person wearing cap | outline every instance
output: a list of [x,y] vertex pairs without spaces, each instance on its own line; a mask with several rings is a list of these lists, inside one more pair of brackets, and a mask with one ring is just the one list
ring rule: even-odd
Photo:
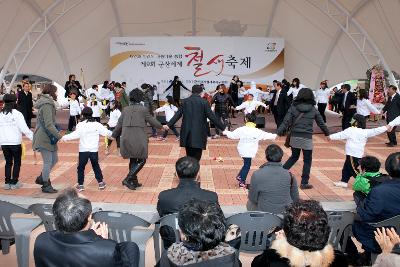
[[220,121],[217,118],[211,110],[209,103],[199,95],[203,92],[203,87],[199,85],[194,85],[192,88],[192,95],[184,100],[178,111],[166,125],[164,125],[164,129],[167,130],[172,126],[182,117],[180,136],[180,146],[186,148],[186,155],[195,158],[200,161],[202,154],[202,150],[206,150],[207,140],[207,118],[218,128],[223,131],[225,129],[225,125]]
[[3,96],[4,105],[0,112],[0,143],[6,163],[5,168],[5,184],[4,189],[16,189],[20,187],[19,176],[21,164],[22,148],[21,144],[22,142],[22,133],[32,141],[33,133],[28,127],[22,113],[15,109],[17,98],[15,94],[7,94]]
[[340,132],[330,135],[329,138],[331,140],[346,140],[345,149],[346,155],[346,159],[343,166],[342,171],[342,176],[341,181],[333,183],[337,187],[347,188],[349,179],[352,177],[356,177],[358,173],[359,162],[364,155],[364,151],[368,138],[381,134],[387,131],[390,131],[392,127],[388,125],[370,129],[365,129],[365,120],[363,116],[359,114],[355,114],[351,122],[351,127],[348,128]]
[[111,137],[112,133],[111,131],[107,130],[107,128],[100,123],[96,121],[96,119],[92,117],[93,113],[92,109],[89,107],[85,107],[82,111],[82,121],[77,124],[75,131],[62,137],[60,141],[68,141],[76,139],[79,139],[79,161],[77,171],[78,169],[78,183],[76,188],[79,192],[84,191],[84,173],[86,165],[90,159],[91,163],[96,179],[98,183],[99,190],[105,189],[106,185],[103,179],[103,175],[99,163],[98,149],[99,149],[99,135]]

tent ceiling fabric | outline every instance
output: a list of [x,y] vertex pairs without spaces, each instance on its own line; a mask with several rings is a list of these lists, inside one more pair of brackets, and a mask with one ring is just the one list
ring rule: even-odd
[[[167,1],[157,0],[85,0],[65,15],[54,25],[52,33],[48,32],[40,41],[29,56],[21,71],[47,77],[61,84],[66,80],[65,73],[70,70],[79,76],[80,68],[84,69],[87,86],[109,78],[109,38],[116,36],[192,36],[192,3],[196,3],[195,36],[250,36],[265,37],[269,31],[269,37],[281,37],[285,39],[285,74],[286,78],[300,77],[303,83],[311,87],[318,84],[319,75],[333,84],[349,79],[365,78],[365,72],[368,66],[361,54],[346,34],[337,35],[340,27],[311,3],[323,2],[323,0],[256,0],[250,1],[228,0],[171,0]],[[336,0],[350,13],[361,7],[355,14],[354,18],[367,32],[378,47],[390,68],[400,73],[400,0]],[[38,8],[43,11],[52,4],[54,0],[0,0],[0,66],[4,65],[8,57],[29,26],[40,16]]]

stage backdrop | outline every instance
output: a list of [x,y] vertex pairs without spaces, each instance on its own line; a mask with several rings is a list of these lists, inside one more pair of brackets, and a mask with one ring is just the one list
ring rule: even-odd
[[[206,90],[213,90],[220,83],[225,83],[228,87],[233,75],[238,75],[244,83],[252,82],[272,84],[273,79],[282,80],[284,76],[284,40],[277,38],[233,37],[115,37],[110,39],[111,73],[111,80],[120,81],[126,81],[128,89],[137,87],[144,82],[157,85],[161,100],[170,92],[162,93],[170,84],[174,76],[178,75],[185,86],[191,90],[192,84],[204,84]],[[182,99],[189,95],[185,90],[181,90]]]

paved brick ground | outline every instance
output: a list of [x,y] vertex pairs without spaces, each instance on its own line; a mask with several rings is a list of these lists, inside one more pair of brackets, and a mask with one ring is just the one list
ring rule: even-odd
[[[128,172],[128,161],[116,155],[114,143],[111,149],[111,154],[107,156],[104,153],[104,141],[99,151],[101,165],[107,186],[106,190],[99,191],[90,164],[86,169],[85,185],[86,189],[85,194],[93,201],[120,203],[155,204],[160,191],[177,186],[178,180],[174,173],[174,163],[179,157],[184,155],[184,150],[180,148],[174,137],[170,135],[167,142],[151,140],[149,152],[150,156],[146,165],[139,175],[139,179],[143,187],[135,191],[131,191],[121,185],[121,182]],[[238,187],[235,177],[241,167],[242,161],[236,150],[236,141],[222,138],[208,142],[208,148],[203,154],[200,175],[201,186],[218,193],[221,203],[227,205],[244,204],[247,199],[246,191]],[[306,199],[310,198],[322,201],[339,201],[352,199],[352,190],[335,188],[331,182],[340,180],[341,170],[345,155],[343,142],[335,142],[327,143],[322,134],[316,134],[314,138],[314,147],[313,163],[310,182],[314,185],[314,189],[300,191],[301,197]],[[52,182],[58,190],[75,184],[77,180],[76,176],[78,141],[59,144],[59,161],[51,175]],[[0,189],[0,194],[36,197],[54,198],[55,195],[42,194],[39,186],[34,184],[35,177],[41,172],[41,159],[39,153],[36,160],[29,142],[25,140],[27,147],[27,154],[22,166],[20,179],[23,183],[23,188],[16,190],[8,190]],[[387,155],[398,150],[398,148],[387,148],[384,144],[386,140],[386,134],[370,139],[365,153],[375,155],[383,162]],[[248,181],[250,181],[251,173],[264,162],[264,149],[271,142],[262,142],[256,158],[253,162]],[[339,118],[332,116],[328,116],[328,125],[332,131],[338,131]],[[299,181],[302,165],[301,160],[293,167],[292,171]],[[271,116],[267,116],[267,130],[272,131],[273,125]],[[0,160],[0,173],[4,174],[4,160]],[[290,154],[290,150],[284,148],[285,160]],[[214,157],[223,157],[223,162],[214,161]],[[241,124],[242,119],[238,118],[233,123]],[[277,143],[283,145],[283,139]]]

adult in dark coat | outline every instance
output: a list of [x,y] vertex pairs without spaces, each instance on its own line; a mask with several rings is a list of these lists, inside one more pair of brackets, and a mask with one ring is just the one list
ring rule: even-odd
[[342,110],[342,130],[344,130],[350,127],[351,125],[351,121],[353,117],[356,112],[357,99],[354,93],[350,92],[351,88],[349,84],[343,84],[341,88],[343,93],[342,104],[341,102]]
[[138,266],[139,262],[139,250],[137,245],[132,242],[128,242],[118,243],[108,238],[107,224],[92,224],[92,207],[90,201],[84,198],[80,198],[75,190],[71,188],[58,196],[53,206],[53,213],[55,217],[56,231],[45,232],[40,234],[35,241],[34,250],[35,267],[85,267]]
[[192,95],[183,101],[182,105],[174,116],[164,128],[167,129],[178,121],[183,116],[182,120],[180,136],[180,146],[185,147],[187,156],[193,157],[199,160],[201,159],[202,151],[206,149],[207,141],[207,118],[218,128],[221,130],[225,129],[224,124],[218,120],[211,110],[209,103],[204,99],[199,96],[203,89],[200,85],[194,85],[192,88]]
[[[383,109],[383,112],[386,112],[386,120],[388,123],[393,120],[398,116],[400,115],[400,97],[398,93],[397,95],[397,87],[393,85],[390,85],[388,89],[388,100],[386,104]],[[396,146],[397,145],[396,132],[396,127],[393,127],[392,131],[391,132],[387,132],[387,134],[389,141],[389,142],[385,144],[390,147]]]
[[[218,197],[216,193],[201,188],[197,178],[200,167],[199,163],[196,159],[189,157],[182,157],[176,163],[176,172],[179,179],[179,183],[177,187],[160,192],[158,197],[157,208],[160,217],[162,217],[169,214],[176,213],[181,209],[181,207],[193,199],[208,201],[214,203],[218,203]],[[166,226],[160,228],[160,234],[163,240],[164,248],[168,249],[172,243],[176,242],[174,230],[170,227]]]
[[130,159],[129,166],[129,172],[127,176],[123,181],[122,184],[128,187],[129,189],[134,190],[142,185],[138,181],[137,175],[144,166],[148,157],[148,137],[145,128],[147,127],[146,123],[149,123],[153,127],[159,129],[163,128],[161,124],[155,117],[151,116],[148,108],[143,106],[141,103],[144,99],[144,95],[142,91],[136,88],[130,92],[130,96],[131,105],[124,108],[111,137],[116,138],[120,137],[120,150],[121,156],[125,159]]
[[181,87],[190,92],[190,91],[186,86],[185,87],[181,81],[180,81],[178,76],[174,76],[174,79],[164,92],[165,92],[171,88],[172,86],[173,91],[172,95],[175,103],[179,108],[181,99],[180,97]]
[[84,98],[87,98],[83,95],[82,95],[80,89],[81,91],[82,87],[79,82],[80,81],[75,80],[76,78],[77,77],[73,74],[70,74],[69,76],[69,80],[66,82],[64,87],[65,91],[65,98],[68,98],[69,94],[72,90],[77,92],[77,97],[81,96]]
[[[400,215],[400,163],[400,152],[396,152],[388,156],[385,163],[385,169],[392,178],[391,180],[386,181],[375,187],[370,191],[365,200],[361,205],[357,207],[357,214],[353,226],[353,233],[355,238],[361,243],[363,248],[365,251],[364,258],[370,259],[370,253],[380,253],[380,248],[375,240],[374,233],[375,227],[371,226],[370,223],[375,223]],[[357,250],[352,242],[349,242],[346,250],[351,257],[357,259],[361,257],[356,254]],[[368,262],[362,262],[363,265],[369,265]]]
[[31,128],[31,120],[33,116],[33,110],[32,112],[33,106],[32,94],[30,91],[30,84],[28,83],[24,83],[23,86],[23,91],[21,91],[18,95],[17,104],[17,108],[23,115],[28,128]]
[[283,87],[282,83],[278,82],[276,82],[276,88],[270,92],[273,94],[272,100],[271,98],[270,106],[272,113],[273,113],[275,122],[277,126],[278,129],[280,125],[281,125],[288,110],[290,105],[290,101],[287,95],[287,91],[283,89]]
[[198,173],[200,167],[199,162],[194,159],[190,157],[184,157],[179,159],[176,163],[176,172],[179,179],[179,183],[177,187],[160,192],[158,197],[157,208],[160,218],[168,214],[174,213],[178,212],[180,208],[190,200],[194,198],[196,199],[209,201],[213,202],[218,203],[218,197],[216,193],[211,191],[206,190],[201,188],[199,182],[196,181]]

